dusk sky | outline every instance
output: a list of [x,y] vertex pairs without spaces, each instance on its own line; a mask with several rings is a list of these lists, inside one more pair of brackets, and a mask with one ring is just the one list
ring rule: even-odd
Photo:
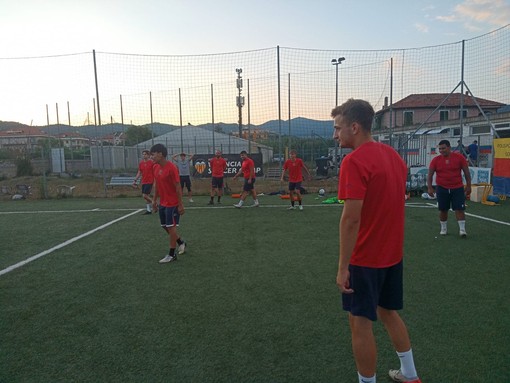
[[[0,68],[3,72],[0,77],[0,120],[42,124],[45,120],[43,109],[45,103],[64,102],[50,92],[52,88],[58,88],[59,84],[48,79],[40,83],[27,79],[36,65],[41,66],[36,60],[19,60],[19,58],[66,55],[93,51],[146,55],[204,55],[283,47],[316,50],[378,50],[426,47],[468,40],[505,26],[510,22],[510,0],[394,0],[390,1],[370,0],[271,0],[244,1],[166,0],[95,0],[79,1],[57,0],[0,0]],[[66,94],[67,100],[74,95]]]
[[255,1],[203,0],[79,0],[75,1],[61,0],[0,0],[0,32],[2,36],[0,57],[34,56],[73,53],[93,50],[123,53],[152,54],[192,54],[229,52],[281,46],[314,49],[379,49],[419,47],[453,42],[474,37],[508,24],[510,20],[510,0],[394,0],[390,1],[370,0],[259,0]]

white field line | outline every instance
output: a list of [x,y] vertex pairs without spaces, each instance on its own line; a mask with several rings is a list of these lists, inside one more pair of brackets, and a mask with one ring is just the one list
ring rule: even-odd
[[51,253],[56,250],[60,249],[72,243],[92,234],[109,226],[120,221],[129,217],[142,211],[144,209],[139,209],[126,215],[102,225],[85,233],[70,239],[62,243],[40,253],[30,257],[6,268],[0,271],[0,276],[8,273],[33,261],[46,255]]
[[[510,224],[509,222],[501,221],[485,217],[477,215],[471,213],[465,212],[465,215],[483,220],[484,220],[500,224],[510,226]],[[429,204],[430,206],[438,208],[437,207],[437,205],[433,204]]]
[[117,211],[133,211],[133,208],[127,208],[109,209],[105,209],[95,208],[95,209],[73,210],[58,210],[36,211],[14,211],[0,212],[0,215],[21,214],[37,214],[58,213],[71,213],[94,212]]

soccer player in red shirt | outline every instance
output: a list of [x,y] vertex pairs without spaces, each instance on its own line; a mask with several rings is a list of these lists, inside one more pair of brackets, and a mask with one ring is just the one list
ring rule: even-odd
[[373,332],[373,322],[379,318],[383,323],[400,358],[401,366],[399,370],[390,370],[389,375],[394,381],[420,383],[414,364],[410,340],[406,327],[397,310],[403,307],[402,265],[404,230],[404,200],[407,172],[407,166],[394,149],[372,139],[371,130],[374,114],[372,106],[367,101],[351,99],[331,111],[334,122],[334,138],[342,148],[353,148],[352,152],[343,159],[340,171],[338,198],[345,201],[339,227],[340,240],[338,272],[336,282],[342,293],[343,309],[348,311],[352,337],[352,346],[360,382],[376,383],[376,344]]
[[253,207],[258,207],[259,203],[254,185],[256,179],[255,174],[254,161],[250,158],[248,156],[247,152],[243,150],[240,155],[242,161],[242,165],[240,171],[233,177],[234,181],[239,175],[243,174],[244,180],[243,192],[242,192],[239,203],[234,205],[237,209],[242,207],[246,198],[248,194],[251,194],[254,202]]
[[142,155],[143,157],[139,164],[138,171],[136,175],[133,183],[133,187],[136,187],[138,178],[141,178],[142,191],[142,195],[146,203],[146,212],[142,213],[145,215],[152,213],[151,208],[152,204],[152,200],[150,196],[154,179],[153,174],[153,170],[154,162],[150,158],[150,154],[149,150],[143,150]]
[[209,205],[214,205],[214,196],[216,192],[217,198],[217,203],[221,205],[221,197],[223,193],[224,171],[226,170],[227,166],[226,160],[222,157],[222,153],[219,149],[215,153],[215,157],[209,159],[210,168],[212,173],[211,189]]
[[[447,235],[447,227],[448,211],[450,207],[454,210],[459,227],[459,234],[462,239],[467,237],[465,226],[465,198],[471,194],[471,178],[467,161],[463,155],[456,152],[452,152],[449,140],[441,140],[438,145],[440,155],[433,158],[429,166],[429,170],[427,178],[428,192],[431,196],[434,192],[432,184],[434,172],[436,175],[436,193],[438,205],[440,224],[440,235]],[[466,182],[466,188],[464,189],[461,173],[463,171]]]
[[159,214],[161,225],[169,235],[170,247],[169,254],[160,260],[159,263],[165,263],[177,260],[176,248],[178,244],[178,255],[185,253],[186,244],[180,237],[177,231],[179,224],[180,218],[185,212],[182,200],[182,191],[178,169],[172,162],[166,159],[168,153],[166,147],[161,144],[155,144],[150,151],[155,163],[154,170],[155,186],[153,202],[153,207],[154,211],[158,211],[158,198],[160,199],[159,204]]
[[297,150],[290,150],[290,159],[284,162],[281,178],[282,183],[287,170],[289,174],[289,186],[288,184],[291,206],[287,209],[291,210],[295,209],[294,194],[297,197],[299,205],[299,210],[303,210],[302,201],[301,190],[301,184],[303,180],[303,176],[302,171],[305,170],[307,174],[309,179],[311,179],[311,175],[308,169],[301,159],[297,157]]

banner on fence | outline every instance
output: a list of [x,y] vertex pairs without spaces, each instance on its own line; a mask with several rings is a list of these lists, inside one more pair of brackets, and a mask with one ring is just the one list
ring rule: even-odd
[[[471,184],[490,183],[491,181],[491,168],[469,167],[471,178]],[[426,179],[428,172],[428,167],[411,167],[410,170],[411,182],[416,181],[417,185],[421,184],[426,185]],[[434,173],[433,183],[435,186],[435,175]],[[462,172],[463,182],[465,183],[464,176]]]
[[510,196],[510,138],[505,138],[501,139],[494,139],[494,148],[495,150],[494,157],[493,190],[494,194],[502,194]]
[[[208,154],[196,154],[193,158],[193,168],[192,175],[196,178],[210,178],[212,175],[208,160],[214,155]],[[224,154],[223,157],[227,163],[227,167],[224,173],[224,177],[233,177],[241,169],[242,161],[238,154]],[[257,153],[248,155],[254,161],[256,177],[264,176],[262,162],[262,154]]]

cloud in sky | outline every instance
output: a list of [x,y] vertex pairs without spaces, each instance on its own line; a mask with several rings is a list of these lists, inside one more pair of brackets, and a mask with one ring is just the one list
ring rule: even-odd
[[415,23],[415,28],[420,32],[424,33],[428,33],[429,31],[429,27],[426,25],[422,23]]
[[444,22],[459,22],[463,23],[464,27],[469,30],[482,30],[483,24],[501,27],[507,25],[510,19],[510,0],[466,0],[454,6],[452,14],[436,16],[436,20]]

